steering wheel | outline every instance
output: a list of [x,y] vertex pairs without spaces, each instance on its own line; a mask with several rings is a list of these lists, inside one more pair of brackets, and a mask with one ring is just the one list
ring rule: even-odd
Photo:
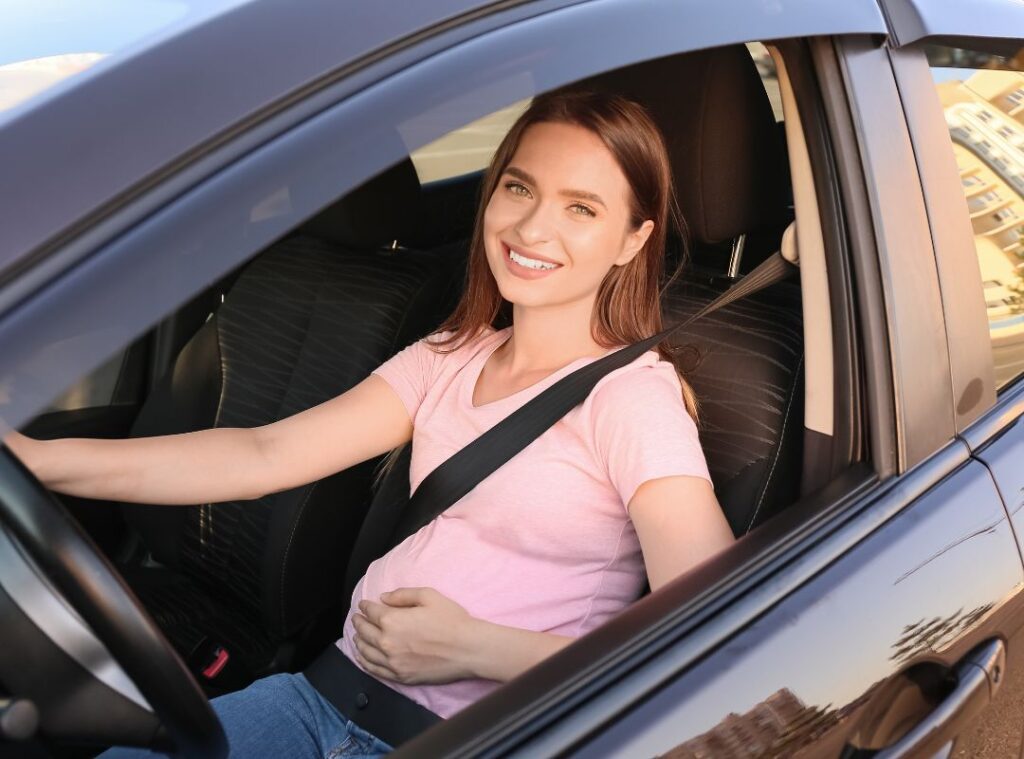
[[179,656],[108,561],[54,497],[5,445],[0,444],[0,529],[6,528],[69,604],[95,633],[153,709],[174,745],[183,755],[218,759],[227,756],[228,746],[221,724],[202,691]]

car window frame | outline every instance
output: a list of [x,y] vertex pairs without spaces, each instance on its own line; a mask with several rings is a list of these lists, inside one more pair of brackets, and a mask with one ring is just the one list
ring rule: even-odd
[[890,30],[890,44],[892,48],[904,47],[928,39],[936,43],[957,46],[957,40],[986,39],[997,45],[1001,41],[1013,43],[1014,38],[1006,37],[1006,31],[1020,24],[1024,9],[1016,0],[973,0],[969,3],[950,3],[943,0],[879,0]]
[[[493,30],[588,3],[577,0],[517,0],[484,4],[476,0],[443,0],[429,4],[408,0],[393,13],[356,15],[328,0],[311,0],[301,15],[271,0],[251,0],[231,13],[216,17],[197,28],[145,48],[61,90],[60,97],[48,98],[2,128],[8,162],[0,179],[0,192],[16,200],[0,208],[0,313],[44,283],[77,264],[177,196],[309,118],[393,74]],[[783,36],[787,24],[799,35],[825,34],[844,29],[867,31],[885,26],[874,0],[854,0],[835,10],[804,0],[781,11],[744,0],[725,0],[717,24],[682,24],[678,33],[690,40],[717,34],[724,28],[760,23],[769,34],[749,33],[751,39]],[[105,145],[111,134],[131,134],[131,151],[83,150],[70,162],[65,153],[40,147],[65,143],[63,130],[68,123],[77,124],[75,145]],[[146,104],[151,100],[154,72],[179,69],[184,59],[206,76],[161,79],[161,99],[191,117],[183,124]],[[699,0],[685,0],[692,7],[655,0],[633,13],[636,25],[642,25],[644,14],[701,17]],[[656,23],[631,37],[648,40],[650,49],[674,50],[677,35]],[[629,22],[618,1],[601,0],[599,11]],[[319,41],[294,50],[279,44],[281,37]],[[252,70],[266,70],[273,76],[251,77]],[[246,84],[224,91],[226,81]],[[486,60],[484,70],[497,64]],[[340,24],[345,33],[331,31]]]
[[936,269],[939,276],[950,362],[953,410],[957,432],[962,432],[995,403],[997,394],[985,298],[972,228],[943,111],[924,51],[916,44],[889,50],[914,148],[932,232]]
[[996,388],[995,369],[982,278],[975,251],[974,235],[969,216],[964,213],[963,195],[945,119],[924,48],[927,43],[983,50],[999,55],[1019,51],[1024,44],[1024,37],[1006,37],[1006,30],[1024,22],[1024,7],[1006,0],[983,0],[984,8],[949,6],[926,0],[898,0],[907,6],[889,18],[896,30],[890,53],[915,147],[932,226],[950,349],[951,380],[954,386],[956,429],[974,450],[1009,426],[1024,412],[1024,374],[1017,377],[1002,388]]
[[[897,473],[907,472],[945,446],[955,436],[949,352],[945,334],[944,315],[926,206],[910,136],[894,73],[884,41],[850,37],[837,40],[847,102],[855,126],[855,142],[863,167],[864,189],[871,211],[868,226],[873,232],[874,241],[860,240],[876,251],[875,261],[859,253],[854,259],[862,277],[871,266],[879,267],[895,411]],[[877,350],[880,346],[866,346],[868,350]]]

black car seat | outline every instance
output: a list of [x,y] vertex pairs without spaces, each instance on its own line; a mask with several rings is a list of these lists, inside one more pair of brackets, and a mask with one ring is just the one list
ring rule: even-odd
[[[724,276],[734,240],[742,235],[757,241],[747,248],[746,270],[774,251],[792,215],[785,148],[764,88],[749,52],[741,45],[648,61],[573,84],[569,88],[607,89],[625,94],[646,105],[667,137],[682,212],[693,235],[695,265],[667,289],[663,302],[665,325],[676,323],[714,299],[732,281]],[[694,344],[704,356],[698,368],[688,375],[701,402],[700,436],[718,498],[736,535],[741,535],[794,500],[798,494],[802,433],[802,316],[799,283],[791,280],[776,284],[698,320],[672,339],[673,344]],[[408,496],[410,447],[406,446],[380,484],[346,572],[346,587],[352,589],[374,559],[408,536],[397,505]]]
[[[213,427],[255,427],[283,418],[328,400],[358,383],[395,351],[418,338],[451,310],[462,272],[445,250],[421,251],[393,245],[409,233],[409,218],[379,210],[417,208],[420,189],[415,170],[407,158],[313,219],[304,231],[271,245],[241,270],[218,309],[189,341],[145,403],[130,432],[133,437],[172,434]],[[372,460],[313,483],[253,500],[182,507],[122,505],[124,515],[143,542],[142,559],[119,567],[130,585],[211,694],[236,688],[263,674],[300,665],[332,637],[346,561],[371,497]]]

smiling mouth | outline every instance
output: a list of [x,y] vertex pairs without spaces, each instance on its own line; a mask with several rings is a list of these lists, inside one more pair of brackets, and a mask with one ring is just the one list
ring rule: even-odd
[[[512,249],[505,243],[501,242],[506,260],[528,271],[549,272],[561,268],[562,264],[553,264],[540,260],[536,266],[521,262],[515,260],[512,255]],[[521,259],[535,261],[538,259],[532,259],[517,252],[516,255]]]

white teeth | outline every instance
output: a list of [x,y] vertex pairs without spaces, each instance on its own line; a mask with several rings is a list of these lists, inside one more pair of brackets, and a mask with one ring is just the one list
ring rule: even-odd
[[539,269],[555,269],[559,265],[546,263],[525,257],[510,248],[509,249],[510,258],[517,263],[528,268]]

